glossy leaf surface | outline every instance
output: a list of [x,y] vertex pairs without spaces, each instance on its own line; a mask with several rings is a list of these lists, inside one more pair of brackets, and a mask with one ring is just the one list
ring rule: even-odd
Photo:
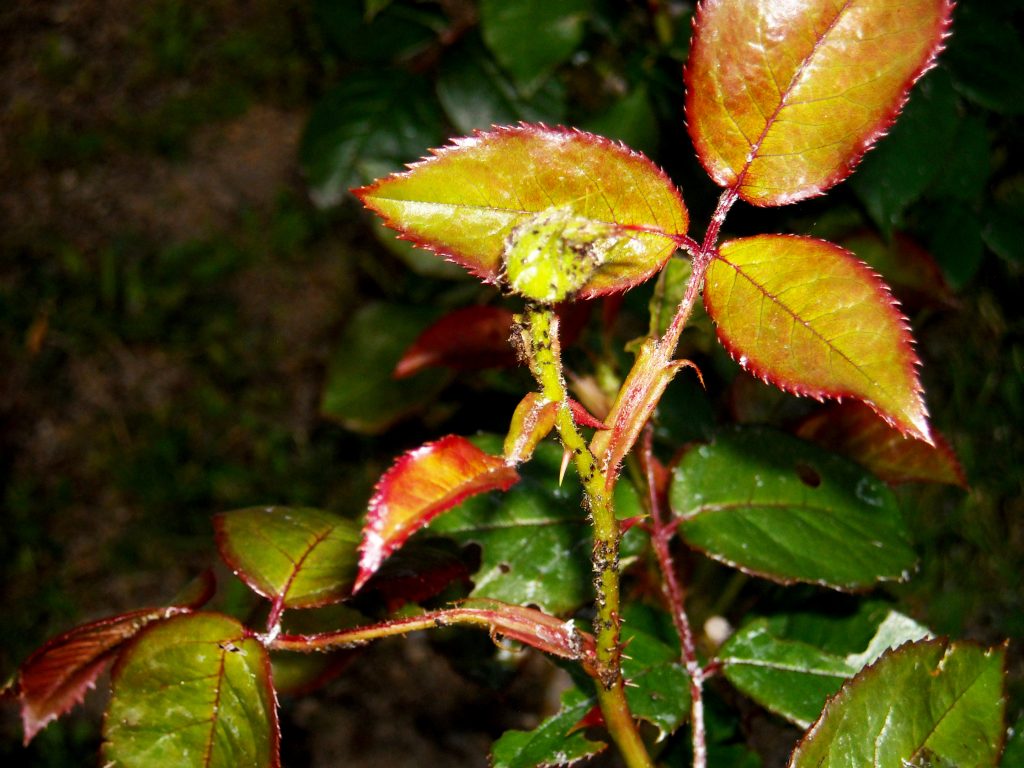
[[395,380],[393,373],[403,354],[436,318],[436,313],[413,307],[376,303],[361,308],[348,323],[332,356],[320,410],[327,417],[356,432],[371,434],[382,432],[399,420],[422,408],[436,397],[448,379],[448,373],[440,370],[425,370],[411,380]]
[[690,706],[690,691],[689,678],[682,665],[679,645],[673,630],[669,629],[667,639],[658,630],[659,618],[671,626],[669,617],[644,606],[632,605],[626,608],[622,636],[626,650],[622,665],[624,677],[630,683],[625,692],[631,711],[636,718],[649,722],[659,730],[659,738],[673,733],[688,718]]
[[512,231],[541,215],[566,218],[580,231],[599,234],[599,248],[589,241],[586,259],[599,252],[600,262],[579,288],[579,295],[587,297],[623,290],[643,280],[659,268],[676,248],[676,238],[686,232],[688,215],[675,186],[650,160],[606,139],[577,131],[526,124],[475,134],[433,151],[432,157],[356,191],[361,200],[404,238],[457,262],[485,281],[497,282]]
[[[522,480],[505,494],[489,494],[468,500],[432,523],[429,530],[433,533],[451,537],[461,544],[478,544],[481,548],[481,565],[472,577],[475,585],[472,596],[491,598],[513,604],[533,604],[551,614],[564,615],[592,600],[591,532],[585,513],[580,507],[581,490],[575,472],[570,468],[561,485],[558,480],[562,456],[562,448],[549,441],[539,445],[531,461],[521,467]],[[643,514],[639,499],[632,485],[623,481],[616,486],[615,503],[617,517],[626,518]],[[623,558],[633,555],[640,531],[629,531],[623,542]]]
[[509,730],[493,745],[491,759],[493,768],[534,768],[538,766],[567,766],[604,750],[607,745],[587,738],[582,731],[574,730],[576,726],[594,706],[595,699],[574,688],[563,694],[561,708],[558,713],[548,718],[532,731]]
[[518,473],[501,458],[484,452],[463,437],[448,436],[405,453],[381,478],[369,505],[362,541],[359,547],[359,571],[354,590],[358,590],[379,567],[386,557],[405,542],[407,538],[437,516],[470,496],[494,489],[506,490],[519,480]]
[[517,360],[509,340],[512,334],[513,313],[503,308],[488,306],[473,306],[459,309],[445,315],[425,330],[405,352],[394,369],[395,378],[406,378],[426,368],[442,366],[457,369],[475,369],[513,366]]
[[219,514],[214,519],[217,545],[223,559],[246,584],[259,594],[273,601],[272,615],[276,618],[284,608],[309,608],[342,600],[350,594],[355,578],[359,533],[357,524],[329,512],[309,508],[256,507]]
[[698,7],[693,44],[686,71],[688,128],[705,169],[720,186],[736,189],[742,199],[757,205],[781,205],[818,194],[847,177],[867,148],[885,131],[898,112],[911,85],[932,62],[949,22],[952,5],[948,0],[910,0],[895,5],[881,0],[779,2],[771,0],[707,0]]
[[189,609],[181,607],[163,607],[139,610],[104,619],[77,627],[49,641],[30,656],[20,667],[17,675],[16,690],[20,701],[25,745],[50,722],[79,704],[119,648],[150,623],[166,619]]
[[818,717],[828,698],[836,693],[847,679],[876,660],[885,650],[929,636],[928,630],[900,614],[891,611],[877,628],[867,647],[858,653],[842,654],[787,635],[784,617],[755,620],[731,637],[720,650],[718,657],[722,661],[724,675],[738,689],[770,710],[806,729]]
[[902,768],[906,766],[957,766],[961,768],[990,767],[996,765],[1003,738],[1003,671],[1005,648],[987,650],[968,644],[951,644],[941,639],[909,644],[889,653],[848,683],[829,704],[793,754],[790,768]]
[[821,445],[827,449],[848,457],[889,483],[919,482],[936,482],[966,487],[965,475],[953,451],[941,436],[933,432],[934,446],[904,436],[881,420],[866,406],[853,402],[835,405],[810,417],[799,426],[796,433],[801,438]]
[[112,695],[104,723],[103,758],[109,766],[146,768],[159,765],[205,768],[274,767],[279,765],[276,702],[270,679],[270,665],[266,650],[235,620],[219,614],[199,613],[176,617],[149,628],[120,657],[112,675]]
[[884,284],[864,265],[838,246],[814,238],[764,235],[724,243],[707,270],[704,301],[724,345],[743,368],[786,391],[818,398],[858,398],[903,432],[930,442],[930,432],[916,369],[917,361],[906,322]]
[[429,83],[406,72],[379,70],[350,74],[318,104],[306,128],[299,150],[300,160],[308,180],[311,198],[318,206],[327,207],[339,203],[350,187],[367,182],[397,165],[416,159],[425,147],[436,143],[442,136],[443,114],[431,97]]
[[569,58],[583,39],[584,23],[591,7],[591,0],[563,0],[553,3],[542,0],[527,0],[511,3],[504,0],[483,0],[480,4],[481,23],[484,39],[498,60],[527,92],[533,91],[553,68]]
[[712,443],[687,452],[675,470],[669,494],[673,510],[682,518],[680,532],[687,543],[720,561],[747,572],[782,582],[804,581],[840,589],[861,589],[881,580],[906,579],[916,560],[907,529],[892,493],[886,485],[852,463],[785,434],[755,427],[726,430]]

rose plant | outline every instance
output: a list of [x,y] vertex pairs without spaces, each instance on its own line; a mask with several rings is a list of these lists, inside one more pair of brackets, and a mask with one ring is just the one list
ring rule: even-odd
[[[680,765],[734,764],[752,757],[709,724],[708,688],[715,678],[802,729],[790,766],[995,766],[1004,742],[1004,649],[944,639],[877,599],[846,616],[794,612],[753,618],[726,638],[695,628],[688,610],[689,572],[677,562],[684,547],[756,578],[853,593],[909,578],[917,563],[909,531],[888,484],[916,479],[964,485],[955,457],[928,421],[908,322],[880,277],[844,247],[822,239],[783,233],[722,238],[727,215],[737,203],[774,208],[821,195],[850,175],[864,154],[896,119],[917,79],[931,67],[950,29],[949,1],[704,0],[697,9],[685,76],[687,125],[699,162],[722,192],[702,236],[692,236],[687,205],[671,179],[641,153],[589,132],[526,122],[460,137],[404,170],[355,189],[355,195],[403,239],[449,260],[502,292],[515,308],[470,307],[440,318],[407,349],[396,373],[412,377],[427,367],[509,364],[506,339],[537,384],[515,408],[507,435],[445,436],[408,451],[380,478],[361,526],[330,512],[270,506],[223,513],[215,518],[216,542],[224,562],[267,604],[261,628],[203,608],[213,589],[206,579],[170,606],[149,608],[80,626],[50,641],[24,662],[10,688],[20,701],[26,740],[75,704],[111,662],[112,692],[103,727],[103,765],[278,766],[277,689],[296,653],[336,653],[390,636],[467,624],[544,653],[571,671],[561,710],[531,731],[509,731],[493,745],[492,764],[505,767],[569,765],[614,745],[627,766]],[[656,432],[659,404],[675,378],[704,378],[696,363],[676,356],[684,330],[704,310],[724,348],[745,372],[784,391],[837,403],[800,421],[793,434],[748,425],[720,429],[709,442],[667,445]],[[621,376],[602,361],[589,370],[566,365],[575,306],[601,300],[610,326],[619,294],[656,277],[648,333],[629,347],[634,360]],[[351,606],[340,626],[303,628],[299,617],[341,602]],[[438,537],[480,546],[478,565],[428,547]],[[471,591],[446,606],[435,602],[468,577]],[[302,671],[309,682],[325,672],[327,656]]]

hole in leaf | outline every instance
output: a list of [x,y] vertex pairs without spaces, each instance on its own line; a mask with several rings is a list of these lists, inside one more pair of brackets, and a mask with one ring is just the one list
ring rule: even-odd
[[821,483],[821,477],[818,471],[813,467],[808,464],[802,462],[798,462],[795,467],[797,475],[802,483],[807,486],[813,488],[819,487]]

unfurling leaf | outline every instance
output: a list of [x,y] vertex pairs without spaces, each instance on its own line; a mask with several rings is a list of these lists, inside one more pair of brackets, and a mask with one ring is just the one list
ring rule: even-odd
[[830,702],[794,752],[789,768],[902,768],[912,766],[956,766],[960,768],[990,768],[995,765],[1001,750],[1005,704],[1003,693],[1005,647],[986,650],[970,644],[952,644],[944,640],[923,640],[889,652],[845,685]]
[[[688,225],[688,213],[677,190],[665,174],[646,158],[602,137],[567,129],[524,124],[475,134],[433,151],[433,157],[412,165],[407,172],[395,174],[355,191],[365,205],[382,217],[401,237],[459,263],[486,282],[497,282],[503,277],[504,257],[514,241],[533,238],[542,250],[554,250],[567,262],[555,270],[559,285],[552,295],[589,297],[624,290],[648,278],[671,256]],[[524,263],[519,281],[536,288],[535,276]]]
[[513,325],[513,313],[501,307],[475,306],[460,309],[445,315],[421,333],[414,343],[406,350],[394,371],[395,378],[405,378],[429,367],[443,366],[458,369],[472,370],[493,367],[507,367],[516,364],[515,352],[510,343]]
[[637,440],[644,426],[649,420],[666,388],[681,367],[694,365],[688,361],[673,361],[669,352],[653,340],[648,340],[641,348],[630,374],[620,389],[617,398],[605,423],[609,425],[608,430],[595,435],[590,448],[603,464],[609,487],[613,484],[622,462]]
[[[504,442],[503,451],[507,463],[511,465],[519,464],[529,460],[537,446],[554,428],[558,404],[553,401],[546,401],[537,393],[528,393],[518,405],[513,415],[509,430]],[[575,423],[580,426],[602,430],[607,428],[605,424],[589,413],[583,405],[573,399],[569,399],[569,405]]]
[[916,369],[918,363],[906,322],[884,284],[866,266],[840,247],[813,238],[764,234],[725,243],[707,269],[704,302],[724,345],[743,368],[786,391],[818,398],[858,398],[902,432],[931,443],[927,414]]
[[[891,610],[875,628],[874,634],[865,648],[855,653],[840,653],[788,635],[785,615],[751,622],[730,638],[720,650],[719,655],[725,677],[738,689],[770,710],[806,729],[819,715],[827,699],[838,691],[844,682],[889,649],[930,636],[927,629],[901,614]],[[818,622],[841,623],[835,619],[815,617]]]
[[226,616],[207,612],[175,617],[145,630],[119,659],[112,674],[112,695],[104,722],[102,755],[106,765],[119,768],[149,768],[153,766],[179,766],[183,768],[277,768],[279,764],[276,701],[270,680],[270,663],[266,649],[238,622]]
[[403,544],[411,535],[437,516],[470,496],[494,489],[506,490],[519,479],[518,473],[501,458],[485,453],[464,438],[451,435],[408,452],[398,459],[379,481],[374,495],[370,501],[362,542],[359,547],[359,570],[353,592],[358,591],[379,567],[386,557]]
[[713,443],[690,450],[676,467],[670,489],[671,507],[681,519],[680,532],[685,541],[713,558],[744,571],[784,583],[803,581],[839,589],[863,589],[881,580],[906,579],[916,563],[907,528],[890,488],[847,460],[785,434],[766,429],[740,428],[723,432]]
[[698,6],[693,44],[686,70],[688,128],[704,167],[719,185],[736,190],[741,198],[758,206],[781,205],[816,195],[846,178],[872,143],[885,132],[901,108],[913,83],[931,66],[949,24],[952,4],[949,0],[910,0],[896,4],[882,0],[860,0],[839,3],[828,0],[803,0],[782,3],[775,0],[707,0]]
[[51,721],[64,714],[80,702],[119,648],[149,624],[190,610],[185,607],[172,606],[139,610],[82,625],[52,639],[30,656],[19,668],[16,683],[16,690],[20,700],[25,744],[29,743],[35,735]]
[[953,451],[941,436],[932,431],[934,445],[900,435],[899,431],[889,426],[867,407],[853,401],[834,405],[806,419],[797,429],[798,436],[854,460],[890,484],[918,481],[944,483],[966,488],[966,477]]
[[356,574],[356,548],[359,538],[357,524],[328,512],[310,508],[260,507],[221,513],[214,518],[217,545],[223,559],[246,584],[259,594],[273,601],[271,621],[273,625],[284,608],[310,608],[339,601],[349,596]]

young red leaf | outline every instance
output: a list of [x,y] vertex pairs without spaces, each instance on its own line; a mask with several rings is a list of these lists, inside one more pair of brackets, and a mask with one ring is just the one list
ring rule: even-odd
[[852,397],[862,400],[901,432],[932,443],[916,367],[918,363],[906,322],[884,284],[864,265],[845,250],[824,241],[804,237],[763,235],[724,243],[707,270],[704,301],[724,345],[743,368],[784,390],[821,399]]
[[621,463],[636,441],[653,412],[665,389],[681,367],[693,364],[688,361],[673,361],[663,348],[650,339],[641,349],[629,376],[620,389],[618,396],[606,421],[609,426],[606,431],[598,432],[592,440],[591,449],[603,463],[609,486],[613,483]]
[[515,465],[529,460],[537,446],[554,428],[558,404],[553,401],[546,401],[535,391],[526,395],[515,409],[504,444],[503,451],[507,464]]
[[[507,463],[513,465],[528,461],[539,443],[554,429],[558,404],[552,401],[546,401],[537,393],[528,393],[514,411],[508,434],[505,439],[503,451]],[[591,414],[582,404],[570,398],[569,403],[573,418],[577,425],[600,430],[607,429],[606,425]]]
[[20,667],[17,678],[16,690],[20,699],[25,745],[29,743],[36,734],[51,721],[64,714],[81,702],[87,690],[91,688],[118,648],[149,624],[189,611],[187,607],[172,606],[139,610],[82,625],[52,639],[32,654]]
[[967,484],[963,470],[951,448],[940,435],[932,431],[933,445],[905,437],[884,422],[869,408],[857,402],[848,402],[835,405],[808,418],[797,429],[797,435],[850,458],[890,484],[918,481],[944,483],[966,488]]
[[[688,225],[688,214],[678,191],[666,175],[645,157],[607,139],[575,130],[523,124],[477,133],[432,151],[434,156],[412,165],[407,172],[394,174],[354,192],[364,203],[405,239],[460,264],[488,283],[502,278],[503,260],[511,240],[522,240],[535,232],[547,242],[568,231],[580,235],[591,258],[584,274],[574,269],[561,293],[589,297],[627,289],[655,273],[676,248]],[[529,283],[529,267],[522,279]]]
[[692,48],[686,70],[687,93],[686,110],[688,128],[705,169],[719,185],[736,190],[741,198],[758,206],[781,205],[819,194],[848,176],[868,148],[884,133],[901,109],[911,85],[931,66],[948,28],[953,3],[948,0],[910,0],[895,4],[881,0],[800,0],[782,3],[775,0],[706,0],[699,5]]
[[355,577],[356,565],[357,524],[328,512],[311,508],[256,507],[219,514],[214,519],[217,546],[223,559],[242,580],[257,593],[273,601],[269,623],[273,626],[285,608],[311,608],[348,598]]
[[452,368],[472,370],[493,367],[509,367],[516,363],[515,353],[509,341],[513,326],[513,312],[499,307],[474,306],[457,310],[444,316],[425,330],[405,352],[394,370],[394,378],[406,378],[428,367],[444,366]]
[[501,458],[485,453],[464,438],[451,435],[406,453],[381,477],[369,505],[367,520],[360,546],[359,570],[353,591],[358,591],[379,567],[385,558],[406,541],[408,537],[438,515],[470,496],[495,489],[506,490],[519,480],[519,474]]

